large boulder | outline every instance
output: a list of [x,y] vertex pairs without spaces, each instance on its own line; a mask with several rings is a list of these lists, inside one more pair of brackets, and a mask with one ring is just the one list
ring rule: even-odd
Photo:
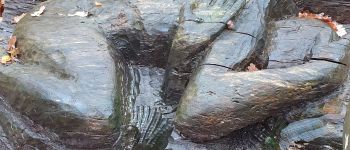
[[[22,52],[21,60],[23,64],[13,64],[9,66],[1,66],[1,93],[12,107],[17,111],[43,126],[49,128],[67,141],[72,137],[86,137],[87,141],[79,144],[84,145],[95,139],[107,139],[113,129],[109,127],[108,119],[113,113],[114,100],[121,99],[122,95],[116,88],[122,81],[118,80],[118,76],[124,76],[125,64],[122,59],[109,45],[107,39],[98,29],[93,18],[77,17],[68,17],[65,15],[79,10],[75,6],[71,6],[71,2],[63,2],[58,5],[56,1],[50,1],[42,5],[46,5],[45,13],[39,17],[32,17],[28,15],[19,22],[14,33],[17,37],[17,46]],[[75,4],[82,5],[83,1],[74,1]],[[61,17],[58,13],[66,14]],[[104,143],[97,144],[103,147]]]
[[326,15],[330,15],[332,18],[338,22],[345,24],[349,24],[350,22],[349,18],[347,14],[350,13],[350,2],[347,0],[331,0],[333,1],[325,0],[294,0],[300,9],[303,9],[311,11],[317,13],[325,13]]
[[[264,26],[264,16],[267,12],[269,1],[253,1],[248,4],[246,11],[242,11],[241,20],[236,23],[238,31],[245,34],[240,36],[233,32],[227,31],[220,35],[213,43],[205,59],[190,81],[184,94],[181,99],[181,104],[177,112],[175,127],[184,135],[195,141],[205,141],[219,138],[253,123],[261,121],[282,109],[298,102],[314,100],[326,95],[338,88],[343,82],[347,76],[349,56],[348,51],[349,43],[349,35],[341,39],[337,38],[328,26],[316,20],[290,19],[278,21],[271,25],[265,46],[262,51],[258,41],[262,37]],[[256,59],[263,63],[256,66],[263,68],[272,68],[253,72],[235,72],[242,71],[251,63],[255,63]],[[298,46],[301,42],[309,43],[302,47]],[[288,66],[280,61],[288,61]],[[302,60],[299,63],[293,60]]]

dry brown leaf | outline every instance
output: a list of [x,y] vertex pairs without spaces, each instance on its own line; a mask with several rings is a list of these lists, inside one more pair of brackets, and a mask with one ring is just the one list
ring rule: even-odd
[[1,61],[2,64],[6,64],[11,61],[11,57],[8,55],[4,55],[6,56],[2,56]]
[[15,60],[18,56],[20,53],[18,49],[19,48],[12,48],[9,52],[8,50],[9,56],[10,54],[11,59]]
[[97,7],[101,7],[102,5],[102,3],[95,1],[95,6]]
[[247,68],[248,73],[249,72],[257,71],[260,69],[256,68],[255,64],[251,63],[250,64]]
[[9,42],[8,41],[7,51],[9,51],[13,48],[15,48],[15,45],[17,40],[16,36],[11,36]]
[[14,17],[13,21],[14,19],[14,23],[18,23],[26,14],[27,13],[22,13],[21,15]]
[[41,6],[39,10],[34,12],[34,13],[31,14],[31,16],[36,17],[41,16],[41,15],[44,11],[46,7],[45,6]]
[[17,39],[16,36],[11,36],[11,37],[8,43],[7,51],[8,55],[12,61],[17,61],[18,59],[17,60],[19,53],[20,55],[20,52],[18,48],[16,48],[16,43]]

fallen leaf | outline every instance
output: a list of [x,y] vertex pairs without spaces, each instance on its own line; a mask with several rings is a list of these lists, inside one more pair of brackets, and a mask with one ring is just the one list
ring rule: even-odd
[[11,58],[12,60],[13,58],[13,60],[17,58],[20,53],[18,49],[19,48],[11,48],[10,52],[9,50],[8,52]]
[[89,13],[85,11],[79,11],[77,12],[73,13],[75,14],[68,14],[68,16],[75,16],[84,17],[88,16]]
[[260,69],[256,68],[255,64],[251,63],[250,64],[247,68],[248,73],[249,72],[257,71]]
[[34,13],[31,14],[31,16],[36,17],[41,16],[41,15],[44,11],[46,7],[45,6],[41,6],[39,10],[34,12]]
[[301,18],[316,19],[320,20],[325,23],[333,30],[337,33],[338,36],[342,37],[347,34],[347,33],[344,27],[340,24],[335,21],[331,20],[333,19],[327,15],[326,15],[323,13],[317,14],[311,13],[307,11],[303,12],[299,12],[298,17]]
[[102,5],[102,3],[95,1],[95,6],[97,7],[101,7]]
[[15,48],[15,45],[17,40],[16,36],[11,36],[9,42],[8,41],[7,51],[9,51],[13,48]]
[[234,22],[231,20],[230,19],[227,23],[227,27],[229,30],[233,30],[234,28]]
[[26,14],[27,13],[23,13],[19,16],[14,17],[13,21],[14,19],[14,23],[18,23]]
[[8,55],[4,55],[6,56],[2,56],[1,61],[2,64],[6,64],[11,61],[11,57]]
[[19,49],[17,47],[16,49],[16,44],[17,40],[16,36],[11,36],[10,40],[9,40],[7,49],[6,53],[7,51],[9,58],[10,56],[11,61],[18,61],[18,56],[20,53]]

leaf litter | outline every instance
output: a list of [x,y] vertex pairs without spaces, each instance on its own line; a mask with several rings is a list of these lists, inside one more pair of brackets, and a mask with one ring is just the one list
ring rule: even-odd
[[259,70],[256,66],[255,64],[251,63],[250,64],[247,68],[247,71],[250,72],[259,71]]
[[20,52],[18,48],[16,48],[17,39],[16,36],[11,36],[11,37],[8,43],[6,51],[7,54],[3,56],[2,55],[1,62],[3,64],[10,64],[14,62],[19,62],[19,61],[18,57],[19,59]]
[[342,37],[346,35],[347,33],[344,27],[340,24],[335,21],[333,21],[331,17],[322,13],[318,14],[312,13],[308,11],[303,11],[305,12],[299,12],[298,17],[300,18],[315,19],[320,20],[325,23],[333,30],[337,33],[338,36]]

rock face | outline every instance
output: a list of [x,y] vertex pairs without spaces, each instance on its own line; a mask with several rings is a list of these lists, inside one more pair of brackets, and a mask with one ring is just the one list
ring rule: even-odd
[[[248,125],[262,120],[272,115],[282,108],[298,102],[317,99],[338,88],[343,82],[347,76],[348,67],[345,65],[349,63],[348,49],[349,43],[348,36],[342,39],[336,38],[327,26],[315,20],[287,19],[271,24],[267,37],[266,45],[262,52],[258,41],[264,33],[264,16],[268,11],[269,1],[255,1],[247,4],[247,10],[242,12],[241,21],[237,21],[237,31],[242,31],[246,37],[232,36],[230,32],[224,32],[214,41],[205,59],[189,83],[181,100],[181,104],[177,112],[175,127],[184,135],[195,141],[205,141],[219,138]],[[248,64],[257,59],[262,59],[262,67],[268,69],[254,72],[234,72],[245,70]],[[302,44],[306,47],[297,46],[301,41],[309,44]],[[248,23],[254,25],[248,27]],[[308,31],[311,34],[303,34]],[[288,45],[286,42],[295,44]]]
[[[172,118],[174,110],[166,109],[176,105],[181,97],[181,103],[177,110],[176,123],[177,130],[190,139],[199,142],[223,138],[224,142],[217,140],[201,145],[210,149],[259,149],[262,134],[266,133],[261,125],[254,126],[255,123],[262,121],[289,106],[304,101],[316,100],[336,90],[345,80],[348,70],[348,49],[350,42],[349,34],[343,38],[338,38],[328,26],[316,20],[306,20],[292,17],[298,12],[293,0],[198,0],[189,2],[180,0],[131,0],[125,1],[101,0],[102,6],[96,7],[94,1],[80,0],[50,0],[39,4],[47,7],[40,17],[25,16],[17,25],[13,33],[18,39],[17,46],[21,51],[20,63],[0,66],[0,149],[135,149],[150,150],[165,149],[169,135],[172,129]],[[285,128],[282,143],[299,139],[294,134],[317,130],[313,125],[321,128],[328,127],[329,118],[317,116],[319,118],[297,122]],[[27,11],[39,3],[15,0],[7,4],[0,35],[5,35],[2,46],[13,30],[11,23],[12,17]],[[86,17],[72,16],[68,15],[82,11],[90,12]],[[245,72],[253,62],[260,71]],[[225,25],[231,19],[234,23],[234,29],[229,31]],[[302,122],[311,122],[310,126],[303,126],[303,130],[296,129]],[[258,131],[252,134],[245,134],[250,129]],[[316,132],[322,137],[327,132]],[[17,4],[23,4],[17,13]],[[176,147],[180,144],[175,142],[171,144]],[[36,6],[28,15],[40,7]],[[251,143],[244,143],[242,137]],[[339,137],[340,132],[334,134]],[[223,144],[233,142],[229,145]]]
[[[196,1],[186,3],[181,11],[180,22],[179,26],[174,38],[169,54],[164,85],[165,101],[169,104],[173,105],[178,103],[178,101],[182,95],[191,76],[195,69],[203,59],[208,51],[207,47],[223,32],[226,27],[226,23],[231,19],[237,18],[241,16],[240,13],[246,5],[248,1],[244,0],[229,1],[223,0],[214,1],[206,0]],[[292,0],[282,0],[280,1],[272,1],[269,6],[274,8],[270,10],[270,17],[278,18],[296,14],[296,8]],[[257,32],[261,32],[262,28],[259,29],[255,28]],[[239,32],[244,32],[248,27]],[[255,19],[259,19],[261,18],[256,18],[249,16]],[[257,17],[261,17],[259,14]],[[262,43],[258,44],[262,46]]]

